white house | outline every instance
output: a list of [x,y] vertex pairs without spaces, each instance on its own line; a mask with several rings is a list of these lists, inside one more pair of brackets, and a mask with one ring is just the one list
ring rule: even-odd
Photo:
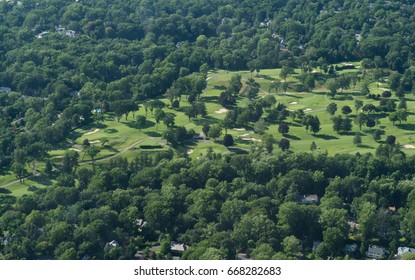
[[410,252],[415,253],[415,248],[405,247],[399,247],[397,253],[398,256],[401,256],[405,254],[406,253]]

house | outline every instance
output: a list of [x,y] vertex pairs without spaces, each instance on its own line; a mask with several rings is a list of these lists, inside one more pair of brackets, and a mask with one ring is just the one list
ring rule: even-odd
[[304,195],[299,202],[302,204],[315,204],[319,202],[319,199],[317,195]]
[[143,228],[147,226],[148,223],[142,219],[137,219],[136,218],[135,223],[138,227],[139,231],[142,231]]
[[239,253],[236,255],[236,259],[239,260],[253,260],[252,258],[248,257],[249,256],[245,253]]
[[42,38],[50,32],[48,31],[44,31],[36,35],[37,38]]
[[351,244],[347,244],[344,246],[343,251],[347,254],[352,254],[356,252],[357,250],[358,245],[355,243]]
[[317,252],[318,248],[321,243],[321,241],[314,241],[313,243],[312,250],[313,252]]
[[401,256],[408,252],[415,253],[415,248],[405,247],[398,247],[397,254],[399,256]]
[[172,252],[181,253],[188,249],[188,246],[184,244],[181,244],[176,242],[172,242],[171,247],[172,248],[170,248]]
[[390,206],[389,208],[388,206],[387,213],[392,215],[395,214],[396,214],[396,207],[394,206]]
[[375,259],[384,257],[385,255],[385,249],[382,247],[377,246],[375,245],[371,245],[373,246],[369,246],[368,250],[366,251],[366,255],[367,257]]
[[9,93],[11,90],[11,88],[7,87],[0,87],[0,93]]
[[119,243],[115,240],[112,241],[108,243],[111,247],[117,248],[118,246],[119,248]]

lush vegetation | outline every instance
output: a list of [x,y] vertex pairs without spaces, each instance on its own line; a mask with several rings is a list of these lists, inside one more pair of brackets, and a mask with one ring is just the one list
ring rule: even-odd
[[[204,0],[108,1],[24,0],[0,1],[0,258],[13,259],[30,258],[79,259],[83,258],[132,259],[139,250],[147,258],[171,258],[170,242],[179,242],[191,247],[181,257],[191,259],[234,259],[237,253],[246,253],[256,259],[330,258],[339,257],[363,258],[370,244],[387,248],[386,257],[393,257],[399,246],[415,246],[414,215],[414,170],[413,109],[415,105],[414,25],[415,7],[411,1],[346,1]],[[344,245],[357,243],[359,248],[355,253],[344,252]],[[304,198],[316,194],[320,200],[308,203]],[[314,241],[322,241],[319,247],[312,250]],[[350,228],[351,222],[360,224],[358,228]]]

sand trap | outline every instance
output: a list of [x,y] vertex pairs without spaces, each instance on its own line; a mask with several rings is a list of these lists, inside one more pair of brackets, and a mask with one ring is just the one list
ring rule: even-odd
[[240,137],[246,137],[250,135],[251,134],[247,133],[245,134],[238,136]]
[[242,140],[251,141],[261,142],[262,140],[254,138],[244,138],[246,137],[242,138]]
[[192,149],[188,149],[187,152],[187,154],[191,154],[195,151]]
[[95,130],[84,133],[84,135],[90,135],[95,133],[99,131],[101,129],[95,129]]
[[415,146],[410,144],[405,144],[407,145],[403,145],[404,148],[413,149],[415,149]]
[[312,111],[312,109],[311,108],[307,108],[303,111],[305,112]]
[[234,128],[235,131],[244,131],[247,129],[243,128]]
[[220,114],[228,112],[229,110],[224,108],[220,108],[222,109],[215,111],[216,114]]
[[99,140],[93,140],[95,141],[91,141],[88,143],[92,144],[101,143],[101,141]]
[[68,150],[72,150],[77,152],[81,152],[82,150],[75,148],[71,148]]
[[296,101],[290,103],[288,104],[294,105],[298,104],[298,102],[294,102]]

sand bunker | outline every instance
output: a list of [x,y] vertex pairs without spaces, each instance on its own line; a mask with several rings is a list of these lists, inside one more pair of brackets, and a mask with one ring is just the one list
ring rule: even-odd
[[95,130],[84,133],[84,135],[90,135],[95,133],[99,131],[101,129],[95,129]]
[[298,104],[298,102],[294,102],[296,101],[290,103],[288,104],[294,105]]
[[220,109],[214,112],[217,114],[220,114],[228,112],[230,110],[223,108]]
[[81,150],[76,148],[71,148],[68,150],[72,150],[77,152],[81,152]]
[[101,143],[101,141],[99,140],[93,140],[95,141],[91,141],[88,143],[93,144]]
[[415,149],[415,146],[410,144],[405,144],[407,145],[403,145],[404,148],[413,149]]
[[235,131],[244,131],[247,129],[243,128],[234,128]]
[[248,138],[245,137],[241,139],[247,141],[252,141],[261,142],[262,140],[254,138]]
[[187,154],[191,154],[195,151],[192,149],[188,149],[187,152]]
[[250,135],[251,134],[247,133],[245,134],[238,136],[240,137],[246,137]]
[[312,109],[311,108],[307,108],[303,111],[306,112],[312,111]]

